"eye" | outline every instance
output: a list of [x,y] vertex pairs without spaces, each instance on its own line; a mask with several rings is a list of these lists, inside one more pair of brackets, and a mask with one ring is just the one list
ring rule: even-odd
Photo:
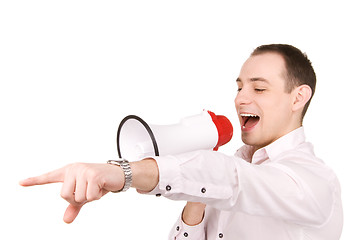
[[263,92],[267,89],[259,88],[255,88],[255,91],[261,93],[259,92]]
[[239,92],[243,89],[241,88],[239,88],[238,87],[237,92]]

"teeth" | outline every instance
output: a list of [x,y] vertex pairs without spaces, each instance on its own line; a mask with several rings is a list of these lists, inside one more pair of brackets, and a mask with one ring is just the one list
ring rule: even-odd
[[241,113],[240,116],[245,117],[257,117],[259,116],[251,114],[245,113]]

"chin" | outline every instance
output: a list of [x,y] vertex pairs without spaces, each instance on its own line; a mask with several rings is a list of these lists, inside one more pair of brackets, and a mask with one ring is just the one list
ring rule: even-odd
[[265,141],[266,140],[258,138],[255,136],[251,136],[248,134],[242,133],[242,140],[244,144],[252,146],[256,148],[257,149],[259,149],[268,145]]
[[252,137],[249,136],[249,134],[246,134],[242,133],[242,140],[244,144],[254,146],[259,145],[257,140],[252,138]]

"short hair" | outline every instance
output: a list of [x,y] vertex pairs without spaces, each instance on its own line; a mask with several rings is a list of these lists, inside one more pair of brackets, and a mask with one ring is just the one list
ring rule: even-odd
[[263,45],[258,47],[252,52],[251,56],[259,55],[265,53],[275,53],[280,54],[283,58],[285,62],[285,66],[286,70],[285,77],[287,81],[285,85],[285,90],[288,94],[295,88],[302,85],[307,85],[311,88],[312,92],[310,100],[305,105],[302,113],[301,120],[302,121],[310,103],[315,91],[316,85],[316,75],[312,66],[312,64],[305,53],[302,52],[297,48],[293,46],[285,44],[270,44],[268,45]]

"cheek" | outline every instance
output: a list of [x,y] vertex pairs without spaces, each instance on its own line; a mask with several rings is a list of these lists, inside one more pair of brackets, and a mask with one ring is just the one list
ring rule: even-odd
[[283,122],[288,121],[288,117],[291,111],[291,107],[290,100],[288,96],[272,96],[272,97],[265,99],[259,104],[262,105],[261,109],[262,108],[265,120],[270,124],[279,124],[277,123],[283,124]]

